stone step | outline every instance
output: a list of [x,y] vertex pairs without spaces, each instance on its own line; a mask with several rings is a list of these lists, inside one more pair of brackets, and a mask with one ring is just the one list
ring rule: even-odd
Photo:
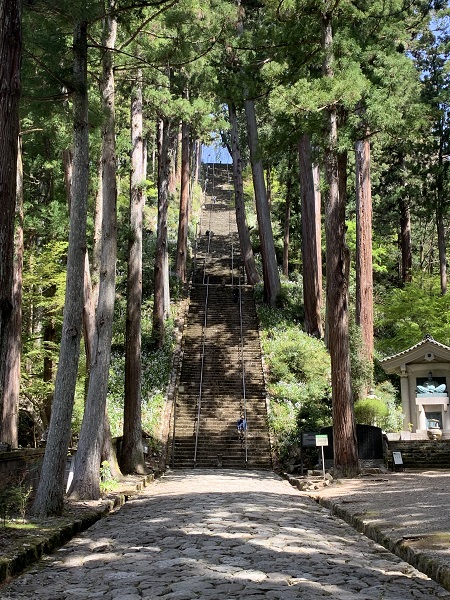
[[[175,413],[176,417],[173,464],[177,466],[197,466],[214,467],[219,462],[224,466],[244,466],[251,463],[259,468],[270,468],[271,462],[267,422],[266,397],[257,319],[251,286],[244,286],[240,288],[241,314],[234,292],[239,280],[241,257],[237,251],[231,264],[231,247],[238,248],[239,242],[235,223],[234,210],[229,208],[225,202],[205,206],[207,212],[202,215],[199,238],[196,249],[197,268],[190,291],[190,303],[183,341],[183,355]],[[243,450],[237,436],[236,422],[243,409],[244,397],[242,382],[242,359],[244,359],[246,408],[249,425],[248,436],[248,461],[243,455]],[[198,400],[201,395],[201,405],[197,444],[197,461],[193,464],[198,413]],[[209,278],[209,286],[203,285],[205,273]],[[212,234],[210,240],[206,234],[205,223]],[[208,242],[210,253],[206,254]],[[199,373],[203,363],[203,374]]]

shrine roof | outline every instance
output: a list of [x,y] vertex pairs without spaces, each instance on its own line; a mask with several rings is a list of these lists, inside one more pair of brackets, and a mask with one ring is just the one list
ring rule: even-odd
[[397,367],[410,363],[420,363],[445,362],[450,362],[450,347],[436,341],[431,335],[427,334],[422,340],[413,346],[399,353],[385,358],[380,361],[384,369],[388,372],[394,372]]

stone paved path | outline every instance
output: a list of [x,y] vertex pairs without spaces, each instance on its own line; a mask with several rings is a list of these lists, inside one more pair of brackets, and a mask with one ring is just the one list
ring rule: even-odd
[[104,519],[0,591],[1,600],[28,599],[58,600],[102,598],[106,600],[171,599],[183,600],[198,599],[214,600],[251,599],[313,600],[326,597],[343,600],[390,600],[450,598],[450,593],[383,548],[358,533],[273,473],[251,471],[196,470],[169,472],[115,514]]

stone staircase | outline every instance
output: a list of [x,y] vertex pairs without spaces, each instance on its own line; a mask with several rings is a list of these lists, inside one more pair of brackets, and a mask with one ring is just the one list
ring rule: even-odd
[[[173,417],[170,465],[175,468],[210,467],[271,469],[271,456],[267,420],[266,398],[256,311],[251,287],[243,284],[237,233],[233,208],[230,204],[231,188],[224,165],[220,170],[216,164],[214,177],[207,189],[195,257],[196,268],[191,285],[189,311],[183,339],[183,356]],[[243,442],[239,440],[236,425],[238,417],[245,412],[249,428]]]

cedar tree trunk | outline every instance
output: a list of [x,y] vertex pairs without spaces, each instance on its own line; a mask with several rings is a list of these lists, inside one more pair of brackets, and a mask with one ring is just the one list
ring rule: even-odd
[[158,348],[164,346],[165,336],[165,321],[168,315],[165,299],[169,292],[168,253],[168,238],[167,240],[169,194],[168,189],[170,165],[169,149],[170,145],[170,121],[165,118],[161,118],[158,123],[158,214],[157,235],[154,270],[154,295],[152,336]]
[[[345,201],[340,191],[337,144],[337,108],[333,105],[327,109],[327,137],[324,157],[325,175],[327,187],[326,220],[326,259],[327,293],[326,301],[328,328],[328,344],[331,360],[331,378],[332,382],[334,459],[335,472],[343,476],[354,476],[359,470],[356,431],[354,419],[351,387],[350,366],[349,319],[348,292],[349,284],[349,252],[345,238]],[[323,19],[324,77],[333,78],[332,25],[331,15],[325,14]]]
[[21,80],[20,73],[22,49],[22,35],[21,20],[22,4],[21,0],[12,0],[0,2],[0,192],[0,350],[0,405],[3,405],[3,392],[10,321],[12,314],[14,268],[14,227],[17,177],[16,179],[19,130],[19,105],[21,89]]
[[23,239],[23,169],[21,149],[19,147],[17,166],[17,185],[16,220],[14,274],[13,285],[13,308],[8,339],[8,348],[6,358],[6,366],[4,388],[4,398],[0,423],[0,440],[10,444],[13,449],[18,448],[18,425],[21,361],[22,304],[22,283],[24,246]]
[[305,316],[304,325],[306,333],[320,339],[323,337],[323,327],[321,315],[322,303],[322,264],[321,241],[321,196],[319,188],[319,173],[317,165],[312,164],[311,143],[309,135],[301,135],[299,142],[299,165],[301,196],[302,234],[302,262],[304,306]]
[[143,144],[142,81],[140,76],[133,90],[131,102],[131,128],[132,144],[131,167],[130,196],[130,232],[128,254],[127,303],[125,361],[125,390],[123,440],[120,459],[120,465],[123,473],[145,472],[142,438],[141,413],[141,378],[142,374],[141,351],[141,318],[142,296],[142,227],[144,203],[144,197],[142,188],[143,172]]
[[236,220],[240,243],[241,254],[245,268],[248,284],[253,285],[259,283],[260,277],[257,271],[246,218],[244,198],[242,170],[242,161],[239,144],[237,115],[236,112],[236,106],[230,101],[228,104],[231,129],[231,154],[233,162],[233,179],[235,195],[235,204]]
[[372,204],[370,170],[370,140],[366,138],[355,142],[356,176],[356,322],[361,329],[365,358],[372,364],[374,347],[373,322],[373,276],[372,253]]
[[411,220],[409,204],[408,200],[403,197],[400,201],[400,238],[401,260],[401,281],[403,285],[411,281],[412,279],[412,257],[411,234]]
[[70,226],[67,265],[66,290],[61,343],[52,411],[41,475],[33,508],[33,513],[40,516],[57,515],[62,513],[64,493],[64,479],[67,451],[71,433],[71,420],[77,375],[82,327],[84,268],[86,245],[86,226],[87,200],[89,185],[89,144],[87,78],[87,23],[83,21],[76,24],[74,34],[74,78],[75,90],[73,98],[74,122],[74,140],[73,179],[71,195]]
[[[69,493],[72,498],[79,500],[98,499],[100,495],[99,476],[101,457],[104,442],[106,399],[108,387],[115,294],[116,252],[117,254],[116,213],[117,190],[116,179],[115,123],[114,83],[112,53],[115,44],[117,24],[112,16],[114,5],[112,4],[104,22],[104,45],[106,49],[103,56],[102,93],[102,105],[104,120],[102,136],[102,230],[100,265],[100,277],[98,289],[98,299],[95,315],[95,330],[92,338],[91,357],[88,391],[75,461],[74,476]],[[110,429],[106,424],[106,434]]]
[[258,155],[258,136],[254,102],[251,100],[245,100],[245,109],[247,124],[248,138],[254,190],[261,248],[261,255],[263,267],[264,293],[264,298],[266,303],[273,307],[276,305],[277,298],[280,292],[280,281],[274,243],[269,205],[268,204],[262,162]]
[[189,151],[190,147],[189,140],[189,124],[184,120],[182,124],[181,155],[181,184],[180,199],[179,220],[177,244],[176,272],[183,283],[186,282],[188,231],[189,207],[189,174],[190,170]]

